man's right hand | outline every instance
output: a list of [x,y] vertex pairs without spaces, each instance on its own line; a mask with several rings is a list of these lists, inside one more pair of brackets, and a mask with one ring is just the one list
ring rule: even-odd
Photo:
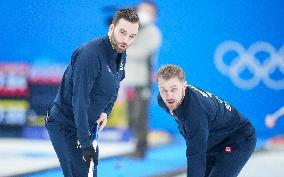
[[98,164],[98,147],[97,147],[96,151],[92,145],[91,147],[83,148],[82,147],[82,152],[83,158],[85,165],[89,168],[91,160],[93,160],[95,166],[99,165]]
[[97,119],[97,123],[99,126],[99,132],[101,132],[106,125],[107,123],[108,118],[107,120],[107,114],[105,113],[101,113],[101,114],[98,120]]

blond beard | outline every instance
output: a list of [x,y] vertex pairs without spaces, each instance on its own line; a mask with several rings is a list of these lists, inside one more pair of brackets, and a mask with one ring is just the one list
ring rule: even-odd
[[185,95],[185,90],[183,90],[182,93],[182,97],[180,101],[179,100],[179,104],[178,102],[177,104],[172,106],[168,105],[167,106],[171,113],[172,114],[174,110],[178,108],[180,106],[184,99]]

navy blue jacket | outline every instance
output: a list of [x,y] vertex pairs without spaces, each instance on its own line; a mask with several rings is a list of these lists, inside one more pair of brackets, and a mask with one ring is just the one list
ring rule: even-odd
[[[206,153],[224,140],[232,135],[243,127],[250,125],[249,121],[239,114],[237,110],[224,101],[213,95],[189,84],[186,89],[186,93],[180,105],[173,111],[173,115],[181,133],[185,139],[187,147],[186,153],[188,166],[187,177],[204,177],[206,168]],[[158,104],[169,113],[170,113],[160,95],[158,95]]]
[[74,51],[71,58],[71,62],[68,66],[64,73],[63,78],[54,102],[54,107],[65,116],[55,117],[56,121],[60,122],[63,126],[72,132],[78,139],[82,148],[91,146],[90,133],[94,128],[97,120],[101,113],[105,112],[109,115],[116,100],[120,84],[120,81],[124,79],[125,75],[124,69],[126,56],[125,52],[119,54],[116,50],[113,49],[108,36],[91,41],[83,45]]

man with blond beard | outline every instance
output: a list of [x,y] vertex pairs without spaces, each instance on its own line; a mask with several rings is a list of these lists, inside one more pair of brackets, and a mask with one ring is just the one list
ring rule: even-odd
[[161,67],[158,73],[157,78],[159,88],[158,103],[168,113],[173,116],[179,127],[179,129],[185,140],[187,148],[186,152],[187,160],[187,177],[236,177],[244,166],[254,151],[256,143],[256,139],[255,130],[251,123],[245,118],[233,107],[223,100],[214,95],[209,92],[204,91],[192,85],[187,85],[184,72],[179,66],[173,65],[166,65]]

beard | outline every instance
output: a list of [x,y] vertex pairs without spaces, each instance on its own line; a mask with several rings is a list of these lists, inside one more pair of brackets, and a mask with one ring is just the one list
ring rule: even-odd
[[121,53],[125,51],[127,49],[128,45],[125,43],[119,43],[115,36],[114,31],[110,34],[110,35],[109,37],[112,45],[115,50],[119,53]]
[[182,90],[182,97],[180,98],[174,99],[170,99],[163,101],[167,104],[166,105],[170,111],[173,111],[179,107],[183,101],[183,100],[185,96],[185,90]]
[[169,104],[167,103],[166,105],[170,111],[171,111],[175,110],[178,106],[180,104],[177,103],[173,104]]

